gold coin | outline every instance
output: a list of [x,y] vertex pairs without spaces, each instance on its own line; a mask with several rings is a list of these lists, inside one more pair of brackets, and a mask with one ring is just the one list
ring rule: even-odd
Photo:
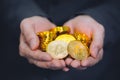
[[57,36],[61,34],[65,34],[70,32],[70,28],[66,26],[58,26],[50,30],[51,31],[56,33],[57,35]]
[[57,35],[53,32],[49,31],[46,31],[42,32],[38,32],[37,34],[40,40],[40,48],[42,51],[46,51],[46,48],[49,42],[53,41],[56,37]]
[[68,43],[63,41],[59,41],[55,40],[55,41],[50,42],[47,47],[47,53],[51,55],[53,57],[51,58],[58,59],[62,59],[66,57],[68,55],[67,48]]
[[81,41],[84,45],[89,46],[91,42],[91,41],[86,34],[82,34],[78,32],[76,32],[73,34],[76,39],[77,40]]
[[64,41],[68,43],[71,41],[76,40],[75,37],[69,34],[61,34],[63,35],[59,35],[55,40],[59,40]]
[[73,58],[77,60],[81,60],[86,59],[89,55],[88,48],[79,41],[75,40],[76,41],[72,41],[68,44],[68,48],[67,48],[69,55]]

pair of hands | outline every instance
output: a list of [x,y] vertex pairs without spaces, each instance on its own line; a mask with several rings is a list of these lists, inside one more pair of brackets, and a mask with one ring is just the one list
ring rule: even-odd
[[74,33],[74,31],[78,31],[82,33],[84,33],[90,38],[92,38],[92,41],[90,47],[90,52],[91,56],[87,59],[82,61],[76,60],[71,59],[73,58],[67,58],[64,60],[58,60],[52,59],[52,57],[48,54],[46,52],[42,52],[42,51],[38,49],[39,45],[40,42],[38,37],[36,35],[37,32],[49,30],[52,28],[54,28],[56,25],[52,23],[47,19],[43,17],[36,16],[24,19],[21,23],[20,28],[21,28],[20,43],[19,47],[20,55],[23,57],[27,58],[29,62],[41,68],[56,70],[61,69],[64,71],[68,71],[69,69],[68,65],[69,66],[78,69],[86,69],[86,68],[94,65],[99,62],[102,58],[103,54],[103,50],[104,32],[104,27],[89,16],[85,15],[81,15],[83,16],[78,16],[68,21],[63,25],[65,26],[69,26],[71,30],[71,33]]

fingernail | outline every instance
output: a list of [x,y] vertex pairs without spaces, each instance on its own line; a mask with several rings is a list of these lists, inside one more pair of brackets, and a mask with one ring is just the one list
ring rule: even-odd
[[65,67],[63,70],[63,71],[68,72],[69,70],[69,68]]

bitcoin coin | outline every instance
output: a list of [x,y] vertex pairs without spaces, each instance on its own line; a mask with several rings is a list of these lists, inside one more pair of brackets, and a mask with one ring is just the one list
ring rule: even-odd
[[59,40],[64,41],[68,43],[71,41],[76,40],[75,37],[69,34],[61,34],[63,35],[59,35],[58,38],[57,36],[55,40]]
[[76,41],[71,41],[68,45],[67,49],[70,56],[75,59],[77,60],[81,60],[86,59],[89,55],[88,48],[79,41],[75,40]]
[[47,47],[47,53],[51,55],[53,57],[51,58],[57,59],[61,59],[65,58],[68,54],[67,49],[68,43],[63,41],[56,40],[51,42],[50,42]]

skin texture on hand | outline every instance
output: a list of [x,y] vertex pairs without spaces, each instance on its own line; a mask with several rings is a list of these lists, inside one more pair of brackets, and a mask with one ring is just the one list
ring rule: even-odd
[[65,26],[69,26],[71,30],[71,34],[77,31],[83,33],[85,33],[88,37],[92,39],[92,41],[90,47],[90,52],[91,56],[84,60],[80,61],[71,59],[72,58],[67,58],[65,61],[67,65],[73,67],[73,68],[82,69],[86,69],[86,68],[94,65],[99,62],[102,58],[103,54],[103,49],[104,33],[104,27],[92,18],[91,17],[86,15],[81,15],[83,16],[78,16],[68,21],[63,25]]
[[41,68],[43,68],[55,70],[61,69],[66,70],[68,70],[68,68],[67,68],[64,60],[56,60],[52,59],[52,58],[48,53],[44,52],[43,52],[39,49],[38,49],[40,41],[39,43],[39,39],[37,35],[36,34],[37,32],[50,30],[50,29],[55,27],[56,26],[47,19],[43,17],[35,16],[33,17],[27,18],[23,20],[22,21],[20,25],[21,32],[20,37],[20,39],[19,52],[21,56],[27,58],[30,63],[35,65]]
[[103,49],[104,31],[104,27],[89,16],[81,15],[83,16],[78,16],[68,21],[63,25],[65,26],[69,26],[71,30],[71,33],[74,33],[76,31],[80,31],[78,32],[84,33],[90,38],[92,38],[92,42],[90,46],[90,52],[91,56],[87,59],[82,61],[74,60],[70,58],[68,58],[65,60],[58,60],[52,59],[52,58],[49,54],[38,49],[39,43],[40,43],[39,40],[38,36],[36,34],[37,32],[49,30],[52,28],[54,28],[56,26],[47,19],[43,17],[36,16],[24,19],[25,20],[22,20],[20,27],[21,31],[20,40],[19,51],[21,56],[27,58],[30,63],[35,65],[41,68],[43,68],[55,70],[62,69],[63,71],[67,71],[70,69],[65,65],[78,69],[86,69],[86,68],[94,65],[99,62],[102,58],[103,54]]

